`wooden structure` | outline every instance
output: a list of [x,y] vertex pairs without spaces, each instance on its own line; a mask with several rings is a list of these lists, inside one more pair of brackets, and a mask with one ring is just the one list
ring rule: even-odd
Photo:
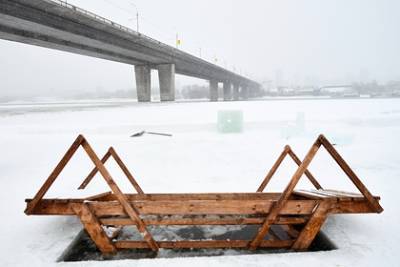
[[[299,251],[307,250],[322,226],[328,215],[342,213],[379,213],[383,211],[379,203],[380,198],[372,195],[348,165],[324,136],[320,134],[302,162],[287,145],[255,193],[145,194],[113,148],[109,149],[102,159],[98,157],[85,138],[80,134],[32,200],[28,198],[25,213],[29,215],[71,215],[78,216],[87,232],[102,253],[106,254],[115,253],[120,249],[139,248],[147,248],[157,252],[159,248],[243,248],[253,250],[259,248],[285,248]],[[107,183],[112,191],[81,199],[47,199],[43,197],[76,151],[81,145],[95,166],[79,188],[84,190],[98,171]],[[155,241],[148,229],[148,225],[259,225],[259,230],[252,240],[195,240],[173,241]],[[361,193],[352,193],[323,189],[316,179],[307,168],[322,145],[343,170]],[[290,156],[299,167],[282,193],[263,193],[263,191],[286,156]],[[105,166],[106,161],[113,157],[138,193],[125,195],[115,182]],[[120,229],[128,225],[134,225],[142,235],[143,240],[116,240],[117,230],[112,236],[106,234],[105,227],[114,226]],[[304,174],[317,189],[306,191],[295,191],[295,186]],[[288,238],[282,239],[273,230],[279,227],[286,233]]]

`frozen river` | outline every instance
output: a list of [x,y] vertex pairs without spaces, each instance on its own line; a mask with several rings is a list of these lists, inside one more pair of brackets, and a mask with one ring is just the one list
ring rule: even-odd
[[[0,105],[0,179],[3,187],[0,204],[1,223],[0,266],[54,266],[56,260],[82,227],[75,218],[25,216],[23,212],[25,206],[24,199],[34,195],[63,154],[79,133],[83,133],[100,156],[112,145],[131,169],[145,192],[254,192],[285,145],[290,144],[301,159],[319,134],[323,133],[332,142],[373,194],[382,196],[381,204],[385,210],[382,214],[337,216],[330,218],[324,227],[325,233],[340,247],[337,251],[321,252],[193,258],[122,261],[112,262],[116,266],[242,266],[290,266],[295,262],[299,266],[398,266],[400,235],[397,228],[400,221],[399,193],[400,161],[400,99],[348,99],[344,100],[298,100],[227,102],[157,103],[141,104],[129,101],[82,102]],[[81,151],[71,162],[47,196],[59,197],[86,196],[109,190],[99,177],[83,192],[77,192],[76,188],[92,166]],[[324,187],[357,191],[323,150],[309,167]],[[222,134],[217,131],[217,113],[222,110],[239,110],[243,112],[244,122],[242,133]],[[289,161],[284,163],[272,181],[269,190],[282,190],[295,170],[294,164]],[[144,135],[136,138],[130,138],[131,134],[143,130],[170,133],[172,137]],[[119,171],[113,163],[109,163],[111,172],[124,189],[130,188]],[[77,266],[104,266],[106,262],[86,262]],[[304,179],[298,188],[311,188],[310,184]],[[60,266],[76,266],[72,263],[59,263]]]

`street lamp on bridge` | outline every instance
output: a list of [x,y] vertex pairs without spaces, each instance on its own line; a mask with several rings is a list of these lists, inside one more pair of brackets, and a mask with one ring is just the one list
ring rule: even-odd
[[131,2],[129,2],[131,6],[133,6],[136,10],[136,25],[137,31],[139,34],[139,12],[136,4],[135,4]]

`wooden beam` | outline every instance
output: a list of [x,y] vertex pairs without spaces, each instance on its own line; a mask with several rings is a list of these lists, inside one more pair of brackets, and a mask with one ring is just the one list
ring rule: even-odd
[[[234,216],[212,217],[200,217],[194,216],[186,219],[187,216],[177,218],[173,218],[165,217],[161,216],[156,218],[143,218],[144,223],[147,225],[258,225],[264,223],[265,217],[254,218],[246,217],[239,218]],[[123,217],[100,218],[100,222],[104,225],[123,226],[130,225],[134,225],[137,223],[129,218]],[[299,224],[304,224],[307,220],[303,217],[280,217],[275,223],[276,225]]]
[[[249,201],[239,200],[232,200],[210,201],[204,200],[198,201],[192,200],[190,201],[128,201],[127,204],[135,207],[137,213],[144,215],[264,215],[268,214],[276,201],[269,201],[255,200]],[[74,214],[70,206],[70,200],[44,199],[38,205],[33,214],[62,215],[72,215]],[[281,215],[307,215],[312,213],[316,200],[290,200],[285,203],[279,213]],[[96,216],[115,216],[126,215],[125,207],[117,201],[107,202],[95,201],[90,203]]]
[[99,171],[111,189],[116,196],[119,202],[128,216],[133,220],[137,221],[137,227],[139,231],[148,244],[150,248],[154,251],[158,251],[158,246],[157,244],[141,219],[138,212],[135,207],[132,206],[128,201],[125,196],[116,184],[107,170],[104,165],[95,153],[89,144],[85,139],[82,143],[84,149]]
[[[158,243],[160,248],[170,249],[181,248],[188,248],[186,249],[195,248],[247,248],[251,240],[206,240],[204,241],[159,241]],[[289,248],[293,245],[293,240],[264,240],[260,243],[259,247],[268,248]],[[147,243],[142,241],[116,241],[115,246],[119,249],[125,249],[140,248],[142,249],[149,248]]]
[[303,197],[310,199],[319,200],[328,198],[329,199],[335,199],[335,197],[318,194],[314,192],[312,192],[308,190],[296,190],[292,192],[294,193],[292,194]]
[[329,209],[332,205],[332,202],[328,201],[322,201],[318,206],[313,214],[310,219],[300,233],[298,237],[292,247],[292,249],[299,251],[306,251],[320,230],[328,215]]
[[110,240],[102,227],[100,223],[87,204],[83,203],[84,204],[76,204],[72,205],[72,208],[76,214],[80,219],[86,231],[89,235],[100,251],[104,254],[115,254],[117,251],[111,240]]
[[108,192],[106,192],[98,194],[85,198],[85,200],[90,201],[97,201],[102,199],[112,194],[112,192],[110,191]]
[[[96,167],[94,167],[87,177],[84,180],[78,188],[80,190],[81,190],[85,189],[88,184],[89,184],[96,174],[97,174],[98,170]],[[111,154],[108,150],[105,155],[102,157],[101,161],[104,165],[106,163],[109,158],[110,158]]]
[[339,214],[360,213],[367,213],[376,212],[371,207],[370,203],[366,200],[362,201],[357,201],[351,200],[353,201],[344,201],[336,202],[332,207],[330,211],[330,213]]
[[81,144],[85,138],[81,135],[79,135],[67,151],[55,168],[49,176],[45,182],[39,190],[33,199],[26,208],[25,213],[28,215],[32,214],[34,210],[39,202],[44,196],[54,182],[72,157]]
[[[258,200],[277,201],[281,195],[281,193],[263,193],[254,192],[250,193],[160,193],[150,194],[148,193],[143,195],[135,194],[125,194],[125,195],[129,201],[173,201],[206,200]],[[117,200],[115,195],[110,195],[101,199],[104,201],[115,201]]]
[[285,146],[284,150],[282,152],[273,166],[267,174],[263,181],[257,190],[257,192],[263,192],[266,187],[277,170],[287,155],[290,148],[289,146]]
[[250,245],[250,249],[254,250],[257,248],[268,232],[270,227],[274,222],[289,198],[298,182],[311,162],[321,145],[320,138],[318,138],[312,146],[301,164],[293,176],[279,199],[272,208],[266,219],[264,223],[260,228],[257,234],[253,240]]
[[[335,193],[328,192],[324,190],[311,190],[312,193],[322,196],[325,198],[336,199],[338,201],[342,200],[347,201],[351,201],[352,199],[351,197],[339,195]],[[361,194],[360,196],[363,198],[364,198]]]
[[[305,174],[309,180],[314,186],[317,189],[322,189],[322,187],[319,183],[307,168],[305,171]],[[301,161],[294,152],[291,148],[290,148],[288,152],[289,155],[298,166],[300,166],[301,165]]]
[[140,195],[143,195],[144,193],[143,191],[129,170],[123,162],[119,156],[116,152],[112,146],[109,150],[111,154],[124,173],[132,185]]
[[[333,193],[341,196],[341,195],[350,197],[355,198],[364,198],[364,196],[362,194],[358,193],[348,192],[336,190],[328,189],[324,189],[324,192]],[[379,197],[375,196],[374,196],[375,199]]]
[[320,139],[322,144],[328,152],[334,159],[337,163],[350,179],[353,183],[358,189],[365,197],[368,201],[371,207],[375,212],[380,213],[384,210],[383,209],[378,202],[369,191],[350,167],[328,140],[327,140],[325,136],[321,135],[320,136],[319,140]]

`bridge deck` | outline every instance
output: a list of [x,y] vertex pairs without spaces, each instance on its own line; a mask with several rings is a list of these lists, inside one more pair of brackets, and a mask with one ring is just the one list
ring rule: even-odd
[[252,87],[259,87],[258,83],[250,79],[168,45],[97,15],[64,1],[54,0],[0,0],[0,38],[9,40],[84,55],[134,65],[147,65],[155,69],[160,64],[174,64],[176,73],[209,80],[227,81]]

